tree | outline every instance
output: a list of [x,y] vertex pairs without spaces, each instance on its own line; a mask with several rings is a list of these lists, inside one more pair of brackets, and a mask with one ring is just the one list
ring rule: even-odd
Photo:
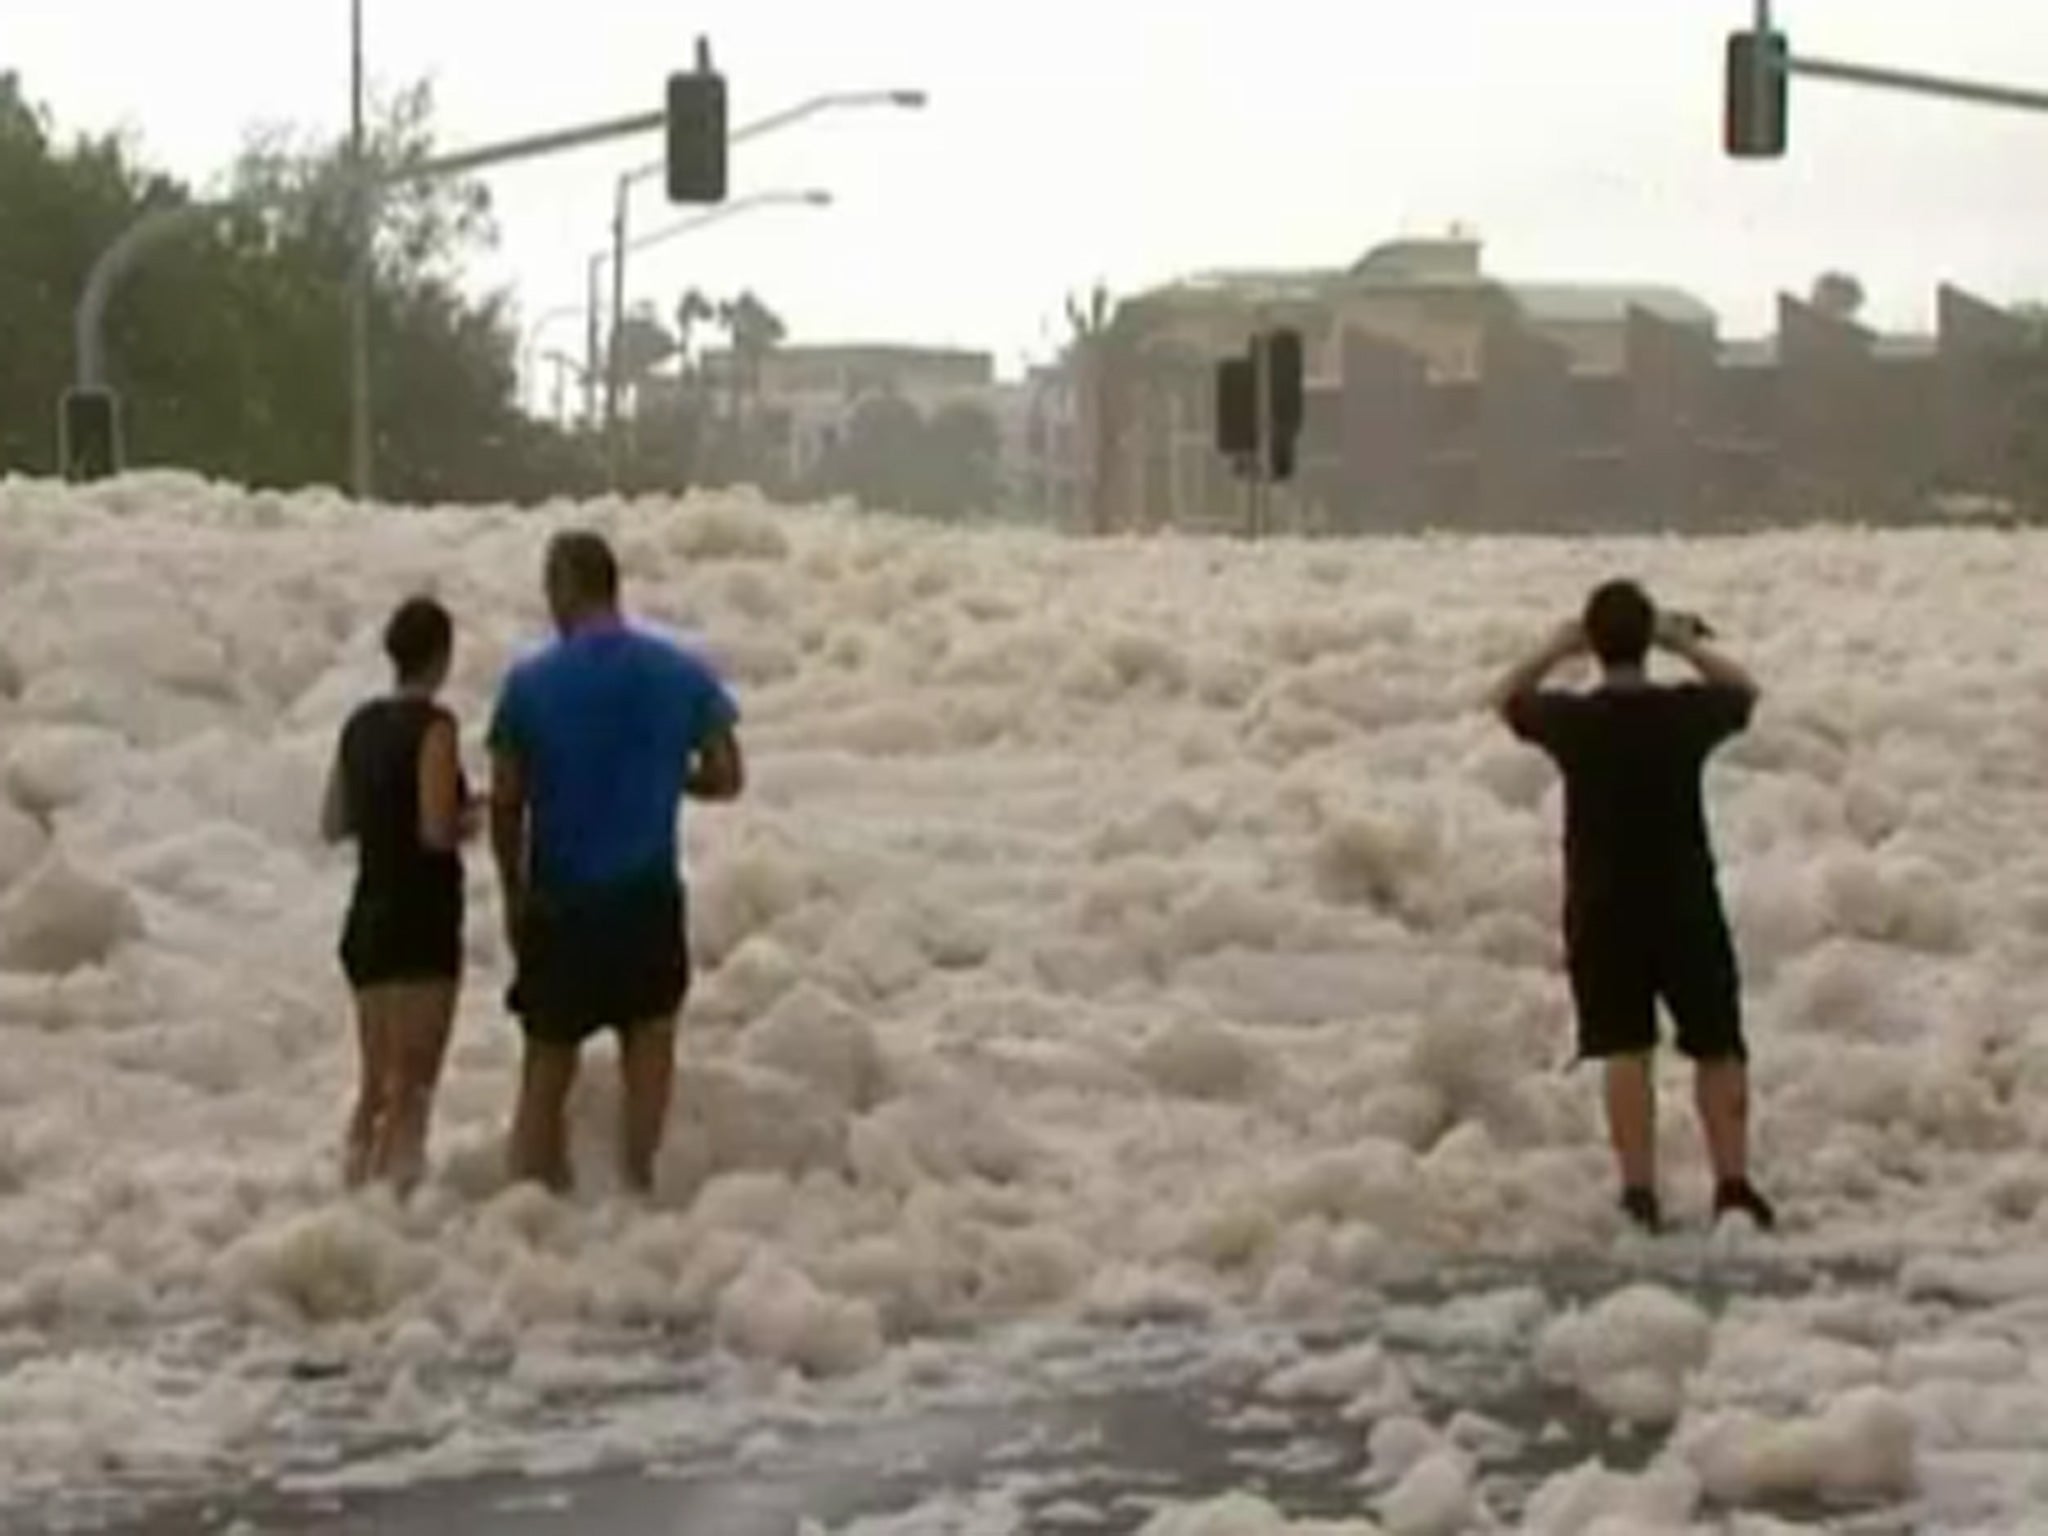
[[955,519],[995,510],[1000,498],[1000,429],[994,417],[979,403],[958,402],[942,407],[928,421],[913,404],[894,394],[876,394],[862,400],[849,417],[843,432],[822,457],[809,490],[815,495],[852,497],[865,509],[939,519]]
[[706,472],[715,484],[768,479],[768,456],[756,408],[760,399],[763,365],[767,356],[787,338],[787,327],[781,318],[749,290],[714,305],[710,318],[727,331],[729,342],[726,415],[707,446]]
[[687,365],[692,355],[691,348],[695,330],[699,325],[718,319],[718,308],[700,290],[693,287],[685,293],[678,306],[676,320],[678,347]]
[[1837,269],[1821,273],[1814,283],[1810,300],[1812,307],[1828,317],[1845,322],[1854,322],[1859,316],[1867,299],[1862,282],[1852,274]]
[[1097,282],[1085,302],[1070,295],[1066,307],[1070,338],[1065,360],[1076,381],[1078,413],[1086,454],[1083,468],[1088,490],[1088,527],[1096,535],[1108,534],[1115,520],[1114,511],[1122,492],[1124,441],[1129,428],[1134,387],[1135,347],[1120,310],[1113,305],[1106,286]]
[[908,510],[910,484],[915,464],[923,448],[923,420],[914,406],[895,394],[875,394],[858,402],[839,437],[825,452],[815,472],[814,494],[850,496],[868,510]]
[[[347,298],[353,261],[347,150],[274,128],[255,133],[222,188],[239,203],[156,247],[122,284],[106,317],[108,378],[123,396],[132,461],[176,464],[247,483],[287,487],[341,480],[348,452]],[[515,337],[502,295],[474,302],[456,286],[462,254],[491,235],[487,195],[475,184],[435,182],[395,189],[382,201],[374,247],[372,305],[380,483],[393,499],[539,497],[587,482],[587,451],[518,411],[515,395]],[[0,79],[0,464],[1,468],[54,469],[53,403],[71,376],[70,313],[96,255],[149,207],[193,202],[190,189],[141,168],[117,138],[81,139],[61,147],[11,76]],[[431,153],[432,94],[422,85],[377,110],[369,142],[372,164],[386,168],[414,164]]]
[[680,348],[677,338],[659,323],[651,307],[640,307],[625,316],[613,341],[622,387],[636,390],[662,365],[678,355]]
[[939,409],[925,427],[921,482],[911,500],[910,509],[928,517],[951,518],[991,514],[997,509],[1001,494],[1001,430],[996,418],[980,404],[957,402]]

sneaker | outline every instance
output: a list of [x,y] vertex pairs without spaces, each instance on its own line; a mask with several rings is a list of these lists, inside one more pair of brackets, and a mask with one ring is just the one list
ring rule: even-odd
[[1657,1192],[1648,1188],[1624,1188],[1619,1205],[1629,1219],[1648,1233],[1656,1234],[1662,1231],[1661,1209]]
[[1776,1227],[1776,1214],[1772,1205],[1746,1180],[1725,1181],[1717,1187],[1714,1199],[1714,1213],[1717,1222],[1724,1216],[1733,1212],[1746,1213],[1760,1230],[1768,1232]]

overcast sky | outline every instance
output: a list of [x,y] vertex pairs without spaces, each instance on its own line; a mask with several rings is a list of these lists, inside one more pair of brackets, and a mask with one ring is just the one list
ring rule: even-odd
[[[1878,321],[1925,325],[1935,283],[1948,278],[1997,298],[2048,297],[2048,119],[1795,81],[1792,158],[1777,165],[1730,165],[1718,152],[1722,36],[1748,17],[1748,0],[1018,0],[529,0],[367,0],[372,76],[391,86],[432,76],[449,147],[658,106],[665,72],[709,32],[742,121],[823,91],[902,86],[931,92],[928,111],[832,113],[735,152],[735,191],[824,186],[839,200],[829,212],[762,210],[636,259],[631,290],[667,306],[690,283],[721,293],[749,284],[784,315],[797,339],[902,339],[993,348],[1006,369],[1055,343],[1063,294],[1101,276],[1121,292],[1215,264],[1343,264],[1382,237],[1467,222],[1487,239],[1489,265],[1506,277],[1671,282],[1700,293],[1737,333],[1766,327],[1772,296],[1837,263],[1864,277]],[[129,127],[153,160],[202,181],[226,166],[250,123],[284,120],[339,131],[347,113],[347,0],[3,0],[0,55],[66,128]],[[1781,0],[1778,14],[1801,52],[2048,86],[2048,19],[2039,0]],[[512,284],[528,321],[581,298],[587,253],[604,240],[613,173],[659,152],[652,138],[494,174],[503,245],[475,266],[478,284]],[[634,204],[643,230],[675,218],[651,182]]]

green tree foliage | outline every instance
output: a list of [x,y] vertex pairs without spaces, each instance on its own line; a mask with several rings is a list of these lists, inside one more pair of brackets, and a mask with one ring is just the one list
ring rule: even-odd
[[[123,396],[131,463],[180,466],[250,484],[285,488],[343,481],[348,447],[348,292],[352,264],[349,161],[345,149],[271,129],[254,135],[225,182],[222,209],[156,247],[119,287],[105,321],[108,380]],[[475,183],[422,182],[391,190],[378,205],[371,309],[379,493],[396,501],[527,499],[593,488],[596,460],[585,448],[516,407],[516,332],[503,297],[474,301],[456,286],[461,259],[492,236],[487,193]],[[95,256],[149,207],[193,203],[192,190],[144,170],[119,138],[81,139],[62,146],[12,77],[0,77],[0,370],[0,468],[43,474],[54,471],[54,403],[74,371],[72,312]],[[403,93],[378,113],[367,157],[380,170],[415,164],[432,153],[432,95],[424,85]]]

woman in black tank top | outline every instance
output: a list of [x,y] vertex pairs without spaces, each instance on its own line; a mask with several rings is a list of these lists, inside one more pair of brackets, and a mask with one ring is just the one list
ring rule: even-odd
[[342,729],[323,811],[323,829],[330,842],[353,838],[358,846],[358,870],[340,945],[340,961],[355,995],[362,1062],[359,1090],[347,1137],[345,1177],[350,1186],[385,1179],[404,1192],[423,1172],[431,1107],[452,1027],[461,977],[465,879],[459,846],[475,827],[459,757],[457,721],[436,699],[448,676],[453,646],[452,620],[439,602],[419,596],[401,604],[386,627],[384,643],[397,677],[394,693],[359,706]]

